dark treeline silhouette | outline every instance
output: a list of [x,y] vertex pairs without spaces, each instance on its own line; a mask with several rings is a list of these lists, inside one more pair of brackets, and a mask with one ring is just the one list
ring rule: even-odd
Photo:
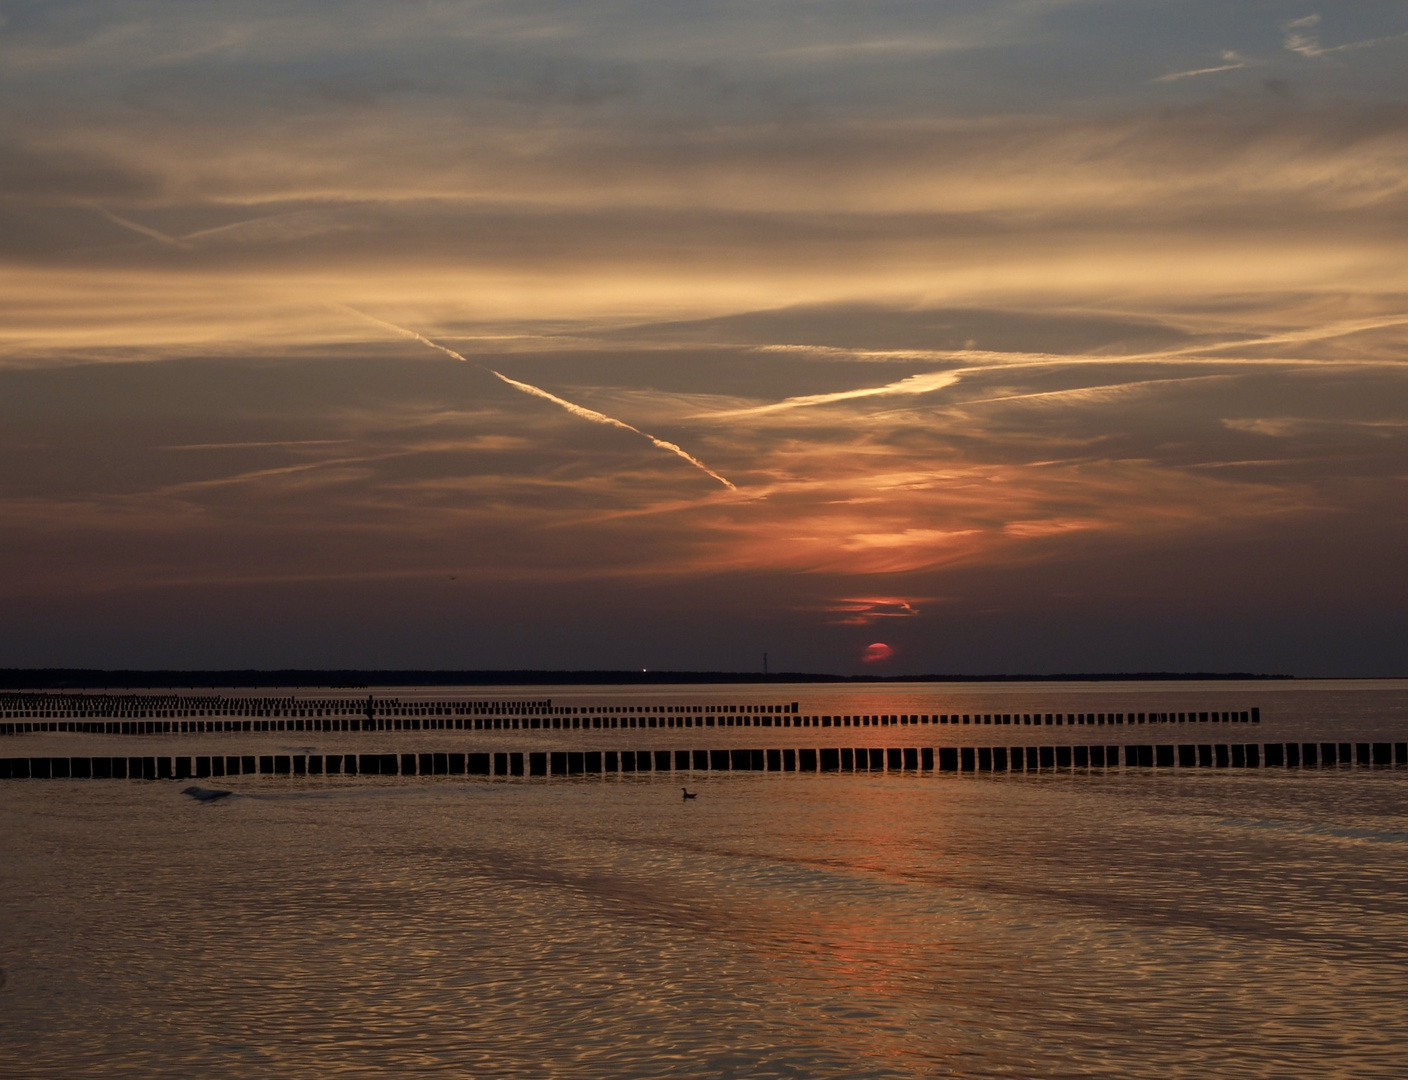
[[14,690],[37,689],[94,689],[314,687],[342,688],[434,686],[650,685],[719,684],[983,682],[1188,681],[1225,680],[1278,680],[1295,678],[1289,675],[1236,672],[1117,672],[1109,673],[1007,674],[843,675],[803,672],[770,673],[677,671],[472,670],[335,670],[301,669],[259,670],[117,670],[54,668],[46,669],[0,669],[0,688]]

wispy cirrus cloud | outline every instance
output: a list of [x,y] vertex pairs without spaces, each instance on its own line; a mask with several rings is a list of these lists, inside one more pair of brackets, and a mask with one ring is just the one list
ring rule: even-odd
[[1284,49],[1307,58],[1314,58],[1367,48],[1387,43],[1408,40],[1408,32],[1375,37],[1326,46],[1322,42],[1318,29],[1321,22],[1321,15],[1314,13],[1282,23]]
[[1221,55],[1222,64],[1179,71],[1156,77],[1151,81],[1157,83],[1177,82],[1186,79],[1243,69],[1255,65],[1259,62],[1243,56],[1234,50],[1224,50]]

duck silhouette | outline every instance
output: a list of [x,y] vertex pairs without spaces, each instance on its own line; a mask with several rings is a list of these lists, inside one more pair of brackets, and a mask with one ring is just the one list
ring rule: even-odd
[[683,800],[697,799],[697,793],[692,793],[687,790],[687,788],[682,788],[683,796]]

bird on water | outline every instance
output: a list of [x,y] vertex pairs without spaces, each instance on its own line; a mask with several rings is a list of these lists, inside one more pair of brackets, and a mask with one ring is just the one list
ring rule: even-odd
[[683,800],[689,800],[697,798],[697,793],[692,793],[687,790],[687,788],[682,788],[683,796]]

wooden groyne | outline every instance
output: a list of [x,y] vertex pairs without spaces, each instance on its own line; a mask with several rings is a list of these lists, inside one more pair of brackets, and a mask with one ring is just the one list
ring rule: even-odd
[[949,747],[850,747],[491,752],[439,752],[300,755],[288,754],[86,757],[14,757],[0,759],[0,779],[99,779],[178,780],[250,775],[295,777],[341,775],[549,777],[692,771],[983,773],[1086,770],[1307,769],[1331,767],[1387,767],[1408,765],[1408,742],[1308,742],[1284,743],[1139,744]]
[[549,699],[479,699],[448,701],[404,701],[398,697],[325,698],[188,695],[0,693],[0,735],[64,732],[117,735],[188,734],[251,732],[373,732],[439,730],[543,730],[671,729],[706,727],[817,728],[931,725],[1014,726],[1121,726],[1220,723],[1260,723],[1260,709],[1123,712],[1066,712],[911,714],[905,713],[801,714],[798,702],[762,701],[723,703],[560,705]]

